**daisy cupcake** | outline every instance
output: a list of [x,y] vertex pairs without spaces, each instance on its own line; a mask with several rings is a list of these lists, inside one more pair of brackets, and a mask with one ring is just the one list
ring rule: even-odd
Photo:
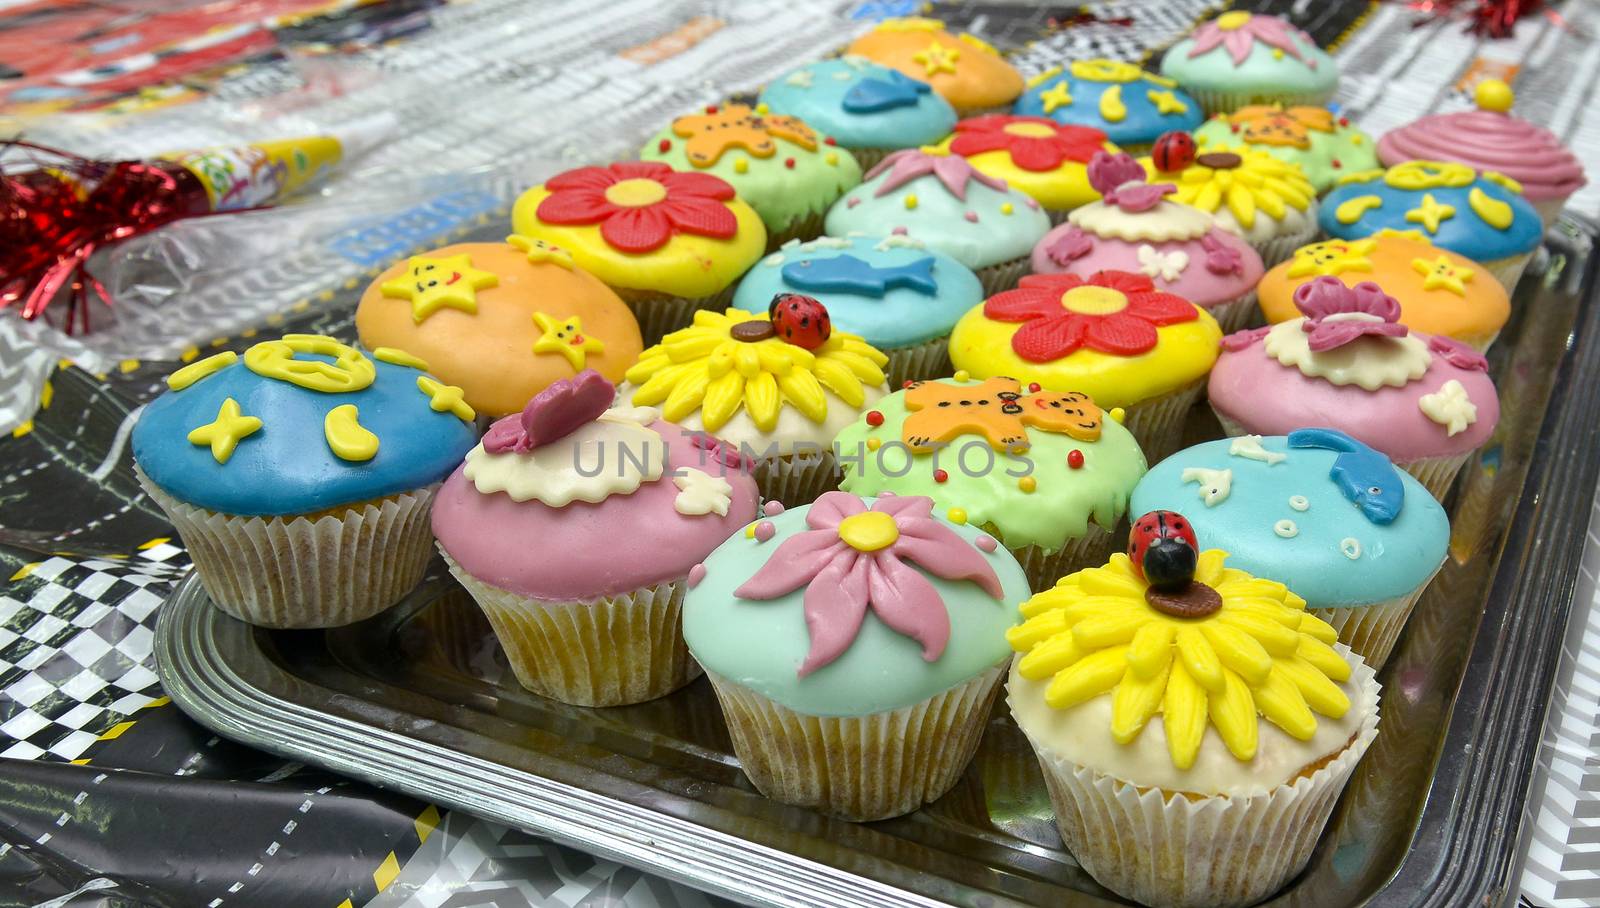
[[1339,78],[1338,64],[1305,33],[1284,19],[1235,9],[1202,24],[1193,34],[1171,46],[1161,61],[1161,72],[1199,100],[1209,114],[1223,113],[1253,104],[1316,105],[1332,100]]
[[849,53],[839,58],[808,63],[777,77],[760,91],[758,110],[764,105],[769,113],[796,116],[849,150],[863,168],[872,166],[890,151],[936,143],[948,135],[958,118],[950,104],[926,82]]
[[615,290],[635,313],[645,343],[653,343],[666,332],[685,325],[696,308],[717,308],[730,298],[734,281],[765,253],[768,237],[760,217],[726,181],[707,173],[678,171],[658,162],[629,162],[567,170],[519,196],[512,214],[515,233],[564,249],[577,265]]
[[1003,111],[1024,89],[1023,77],[990,44],[969,33],[954,35],[944,29],[944,23],[933,19],[912,17],[885,20],[846,47],[846,54],[861,56],[928,84],[951,104],[960,115]]
[[1231,112],[1217,114],[1193,133],[1200,152],[1242,144],[1298,166],[1320,195],[1332,188],[1340,176],[1378,167],[1377,144],[1345,117],[1336,115],[1321,106],[1284,106],[1274,105],[1250,105]]
[[756,211],[766,227],[770,249],[792,238],[809,239],[822,232],[822,218],[831,204],[861,180],[861,169],[850,153],[797,117],[757,111],[746,105],[707,106],[702,112],[680,117],[645,143],[640,155],[645,160],[659,161],[682,171],[712,174],[733,186],[739,198]]
[[790,506],[808,503],[837,484],[838,464],[830,445],[835,435],[889,391],[883,370],[889,358],[856,335],[833,330],[826,309],[814,299],[795,297],[776,302],[762,312],[729,309],[724,312],[698,311],[692,326],[669,334],[661,343],[645,350],[636,364],[627,371],[620,397],[635,406],[661,406],[665,419],[690,431],[712,435],[754,462],[754,474],[764,497]]
[[1033,250],[1032,266],[1035,273],[1071,273],[1086,278],[1107,270],[1141,273],[1150,278],[1158,289],[1180,295],[1209,312],[1225,332],[1245,326],[1255,313],[1255,286],[1263,272],[1260,256],[1238,236],[1221,228],[1210,214],[1165,198],[1177,190],[1173,184],[1147,185],[1145,170],[1130,155],[1100,153],[1092,160],[1087,170],[1090,183],[1105,199],[1073,210],[1065,223],[1049,232]]
[[1228,435],[1283,435],[1303,426],[1325,426],[1342,431],[1377,450],[1418,479],[1437,499],[1445,496],[1462,466],[1492,434],[1499,415],[1498,397],[1483,355],[1456,340],[1413,332],[1399,322],[1400,305],[1373,282],[1348,286],[1337,277],[1323,276],[1301,285],[1292,295],[1301,317],[1225,337],[1222,354],[1211,371],[1208,389],[1210,401]]
[[1168,78],[1146,71],[1131,63],[1101,58],[1075,61],[1064,67],[1058,65],[1029,80],[1027,89],[1011,111],[1022,117],[1047,117],[1060,123],[1097,129],[1124,151],[1145,154],[1157,138],[1166,132],[1195,130],[1205,119],[1199,104]]
[[1244,145],[1233,145],[1198,154],[1167,159],[1160,157],[1141,159],[1152,181],[1176,184],[1175,200],[1213,214],[1223,228],[1240,236],[1258,251],[1266,267],[1271,267],[1314,238],[1318,230],[1316,191],[1300,167]]
[[957,122],[954,133],[940,148],[964,157],[979,171],[1002,180],[1039,202],[1054,221],[1059,222],[1069,211],[1100,197],[1087,178],[1086,166],[1096,153],[1118,150],[1116,146],[1107,141],[1105,133],[1091,127],[1064,125],[1048,118],[1005,115],[987,115]]

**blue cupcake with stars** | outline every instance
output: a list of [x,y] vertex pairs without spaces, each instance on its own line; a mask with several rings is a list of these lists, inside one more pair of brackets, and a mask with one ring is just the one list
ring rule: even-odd
[[789,293],[812,297],[824,304],[833,327],[858,336],[890,357],[885,372],[892,388],[907,380],[946,377],[952,372],[947,350],[948,334],[963,314],[984,300],[983,290],[977,274],[956,260],[907,235],[869,236],[857,234],[844,237],[823,237],[806,242],[791,241],[750,270],[736,289],[733,308],[755,311],[767,309],[775,298]]
[[194,362],[167,376],[168,390],[144,408],[130,436],[138,479],[179,531],[208,593],[221,609],[254,625],[285,628],[333,627],[367,618],[399,600],[420,580],[433,549],[429,515],[434,492],[477,442],[473,410],[462,400],[462,390],[430,377],[422,360],[388,347],[367,353],[327,336],[293,334],[255,344],[241,356],[227,351]]
[[1413,160],[1388,168],[1346,175],[1321,203],[1318,219],[1323,232],[1336,239],[1362,239],[1388,229],[1416,232],[1431,243],[1479,262],[1511,292],[1544,234],[1543,222],[1516,180],[1494,171],[1479,172],[1456,162]]
[[761,91],[758,100],[773,113],[796,116],[851,151],[863,168],[870,167],[890,151],[937,143],[951,132],[958,117],[953,107],[927,84],[853,54],[839,58],[809,63],[777,77]]
[[1201,549],[1227,550],[1230,566],[1281,582],[1306,601],[1308,610],[1334,627],[1344,643],[1375,667],[1383,665],[1415,604],[1445,559],[1450,533],[1448,516],[1423,485],[1384,456],[1341,431],[1307,427],[1283,436],[1246,435],[1208,442],[1180,451],[1150,469],[1132,492],[1129,513],[1140,514],[1155,510],[1181,511],[1192,525]]
[[1126,62],[1104,59],[1074,61],[1065,67],[1054,67],[1030,80],[1026,91],[1013,106],[1014,115],[1046,117],[1063,124],[1091,127],[1104,132],[1112,143],[1134,154],[1146,153],[1160,135],[1172,130],[1189,131],[1199,127],[1206,118],[1200,104],[1177,87],[1177,82]]

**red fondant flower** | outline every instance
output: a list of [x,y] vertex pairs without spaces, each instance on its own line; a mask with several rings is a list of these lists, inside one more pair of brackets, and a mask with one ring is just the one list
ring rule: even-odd
[[1135,356],[1153,349],[1158,340],[1157,327],[1196,320],[1199,311],[1194,304],[1176,295],[1156,290],[1149,276],[1119,271],[1101,271],[1086,279],[1072,274],[1032,275],[1022,278],[1017,289],[1001,292],[984,303],[984,315],[992,320],[1025,323],[1012,338],[1012,347],[1020,358],[1033,362],[1047,362],[1064,357],[1083,347],[1118,356]]
[[544,184],[551,194],[538,203],[537,218],[551,224],[600,225],[601,235],[613,248],[630,253],[647,253],[667,243],[676,231],[722,239],[732,238],[738,222],[725,203],[735,198],[735,190],[727,182],[708,174],[676,171],[659,162],[623,162],[601,167],[585,167],[561,173]]
[[1058,123],[1048,118],[992,114],[967,119],[957,123],[950,149],[955,154],[967,156],[994,150],[1007,150],[1015,166],[1032,171],[1050,171],[1069,160],[1087,164],[1097,152],[1104,150],[1106,134],[1093,128]]

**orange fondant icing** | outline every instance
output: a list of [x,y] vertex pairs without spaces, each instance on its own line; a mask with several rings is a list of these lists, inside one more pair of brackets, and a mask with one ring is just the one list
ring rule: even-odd
[[707,113],[682,117],[673,122],[673,133],[685,140],[685,153],[690,163],[699,169],[713,166],[727,150],[739,148],[758,158],[772,157],[777,151],[774,137],[799,145],[808,151],[814,151],[817,146],[816,135],[801,120],[796,117],[756,114],[747,105],[727,105]]
[[1023,76],[989,46],[967,35],[968,41],[939,28],[929,19],[926,27],[908,28],[896,26],[901,20],[889,20],[856,40],[847,48],[846,53],[862,56],[928,84],[960,112],[970,112],[1009,104],[1020,95],[1024,87]]
[[910,412],[902,427],[902,441],[914,451],[929,451],[935,443],[950,443],[963,434],[982,435],[996,450],[1023,450],[1029,445],[1025,427],[1031,426],[1045,431],[1066,434],[1083,442],[1097,441],[1101,434],[1102,410],[1086,395],[1076,392],[1023,393],[1018,380],[996,376],[975,385],[954,385],[938,382],[914,383],[905,393],[905,406]]

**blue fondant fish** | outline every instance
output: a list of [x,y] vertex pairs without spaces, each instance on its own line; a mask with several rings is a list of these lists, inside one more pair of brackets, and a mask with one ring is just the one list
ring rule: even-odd
[[918,103],[919,95],[931,92],[931,85],[912,79],[897,71],[890,70],[884,78],[867,78],[850,88],[843,97],[842,106],[845,111],[851,113],[873,113],[905,106],[912,106]]
[[1400,513],[1404,500],[1404,488],[1399,472],[1387,457],[1341,431],[1325,428],[1309,428],[1294,431],[1287,436],[1290,448],[1320,448],[1338,452],[1329,475],[1346,498],[1352,501],[1370,522],[1381,525],[1391,524]]
[[904,287],[925,295],[934,296],[939,288],[932,274],[935,260],[930,256],[890,268],[878,268],[859,258],[846,254],[830,258],[802,259],[783,265],[782,278],[791,286],[802,291],[836,292],[875,297],[883,297],[889,288]]

